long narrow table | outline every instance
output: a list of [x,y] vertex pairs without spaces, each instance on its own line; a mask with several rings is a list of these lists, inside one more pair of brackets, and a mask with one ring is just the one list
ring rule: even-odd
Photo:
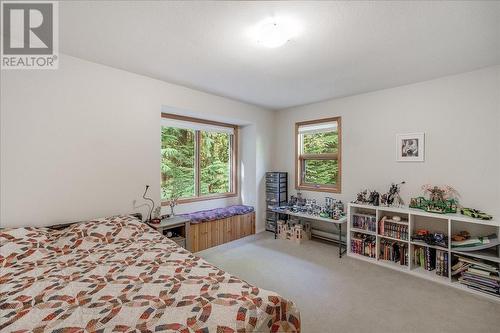
[[[339,237],[338,241],[333,239],[328,239],[324,237],[313,235],[312,236],[333,242],[338,244],[339,250],[339,258],[342,258],[342,255],[347,252],[347,246],[346,241],[342,241],[342,224],[347,223],[347,217],[345,216],[337,220],[304,213],[294,212],[277,208],[275,208],[271,211],[281,214],[285,214],[285,215],[298,217],[300,223],[300,218],[336,224],[339,229]],[[274,232],[276,240],[277,236],[277,223],[275,223],[275,230]]]

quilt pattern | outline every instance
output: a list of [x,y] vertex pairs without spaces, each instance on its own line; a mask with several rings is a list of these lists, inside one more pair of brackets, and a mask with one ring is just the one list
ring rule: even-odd
[[201,333],[262,332],[300,332],[300,315],[294,304],[275,293],[255,287],[240,279],[225,272],[194,255],[131,216],[118,216],[74,224],[64,229],[56,231],[48,228],[17,228],[0,230],[0,332],[44,332],[65,333],[88,332],[197,332]]

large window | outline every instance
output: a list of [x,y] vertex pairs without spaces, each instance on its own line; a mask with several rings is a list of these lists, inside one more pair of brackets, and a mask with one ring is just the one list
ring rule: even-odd
[[296,123],[296,188],[299,190],[305,190],[341,193],[341,117],[332,118]]
[[162,140],[161,155],[161,201],[167,201],[172,198],[180,198],[179,202],[185,202],[217,198],[236,195],[237,191],[236,186],[237,173],[236,166],[237,126],[168,114],[162,114],[162,123],[161,136]]

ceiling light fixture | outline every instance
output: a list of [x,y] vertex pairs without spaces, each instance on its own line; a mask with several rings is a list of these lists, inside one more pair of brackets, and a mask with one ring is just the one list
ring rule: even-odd
[[256,25],[249,29],[249,33],[252,38],[255,39],[258,44],[270,48],[276,48],[282,46],[290,40],[300,34],[300,26],[296,21],[289,18],[277,17],[270,17],[260,22]]

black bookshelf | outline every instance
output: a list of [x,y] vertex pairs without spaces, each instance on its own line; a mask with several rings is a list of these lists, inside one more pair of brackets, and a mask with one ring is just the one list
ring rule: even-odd
[[266,175],[266,231],[276,232],[276,228],[278,219],[280,214],[276,213],[272,211],[273,208],[281,206],[287,203],[288,197],[288,172],[267,172]]

